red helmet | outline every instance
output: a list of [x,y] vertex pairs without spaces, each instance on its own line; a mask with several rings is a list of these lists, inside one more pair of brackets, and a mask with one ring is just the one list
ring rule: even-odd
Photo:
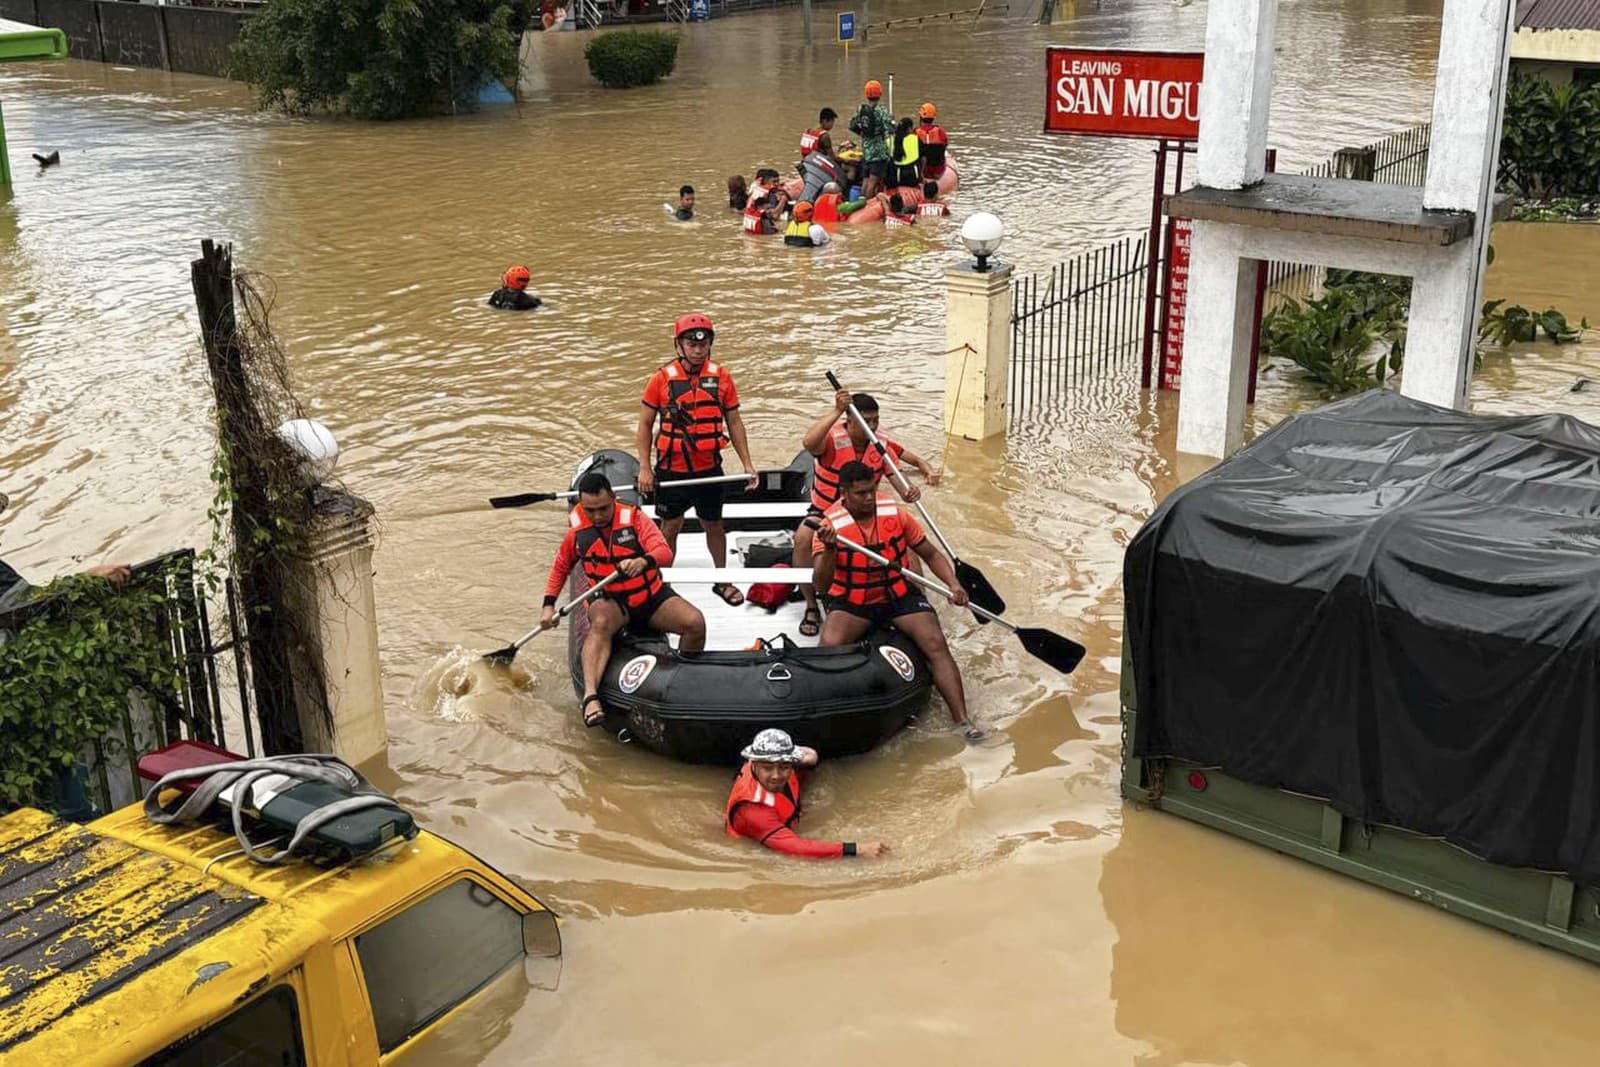
[[531,273],[527,267],[518,265],[509,268],[503,276],[503,284],[507,287],[517,290],[524,290],[531,280]]
[[697,329],[703,329],[714,335],[714,326],[712,320],[703,313],[687,313],[679,316],[675,322],[673,335],[675,343],[685,332]]
[[919,116],[924,119],[933,120],[937,115],[937,111],[935,105],[930,102],[925,102],[919,106]]
[[875,79],[866,82],[864,88],[864,95],[870,99],[876,99],[881,97],[883,93],[883,87],[881,83]]

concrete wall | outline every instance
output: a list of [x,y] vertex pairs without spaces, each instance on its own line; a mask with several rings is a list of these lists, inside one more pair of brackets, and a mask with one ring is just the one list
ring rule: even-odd
[[36,25],[61,29],[68,36],[70,56],[78,59],[214,76],[225,76],[229,50],[248,14],[237,10],[171,6],[109,0],[0,0],[0,16]]
[[1600,31],[1584,30],[1539,30],[1519,29],[1513,35],[1511,43],[1511,57],[1517,60],[1541,60],[1571,64],[1586,65],[1600,64]]

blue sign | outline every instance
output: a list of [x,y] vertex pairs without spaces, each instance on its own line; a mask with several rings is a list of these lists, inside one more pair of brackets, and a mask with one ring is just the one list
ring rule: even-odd
[[709,19],[710,11],[710,0],[690,0],[689,10],[690,10],[690,19],[700,21]]
[[856,33],[856,15],[852,12],[840,12],[838,16],[838,40],[847,41],[855,39]]

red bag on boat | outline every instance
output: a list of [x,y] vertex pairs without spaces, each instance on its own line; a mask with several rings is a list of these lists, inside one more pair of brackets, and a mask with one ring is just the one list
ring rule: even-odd
[[[746,595],[746,601],[764,608],[770,613],[774,613],[794,596],[797,587],[792,583],[767,582],[752,584]],[[789,565],[780,563],[775,566],[784,567]]]

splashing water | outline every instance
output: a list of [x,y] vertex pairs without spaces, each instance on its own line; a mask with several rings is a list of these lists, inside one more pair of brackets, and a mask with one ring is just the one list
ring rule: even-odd
[[534,673],[516,665],[498,666],[488,663],[481,652],[456,645],[419,676],[412,692],[411,706],[418,713],[443,722],[480,722],[488,705],[502,704],[508,695],[532,690],[536,681]]

